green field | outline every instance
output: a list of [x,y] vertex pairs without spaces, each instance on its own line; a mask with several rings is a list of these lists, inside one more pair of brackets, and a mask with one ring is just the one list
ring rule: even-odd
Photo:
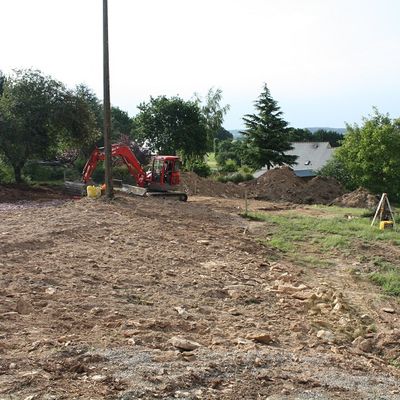
[[260,241],[266,246],[275,250],[277,258],[283,256],[295,263],[312,268],[327,268],[344,260],[352,260],[364,265],[363,272],[375,283],[381,286],[386,294],[400,296],[400,267],[396,257],[400,252],[400,232],[396,230],[379,230],[377,226],[371,227],[371,219],[368,210],[320,206],[311,206],[298,210],[282,211],[278,213],[256,212],[249,212],[246,217],[251,220],[265,222],[265,237],[260,237]]

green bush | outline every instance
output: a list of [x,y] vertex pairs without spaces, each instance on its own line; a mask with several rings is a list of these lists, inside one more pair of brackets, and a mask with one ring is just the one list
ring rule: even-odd
[[351,191],[357,189],[357,183],[355,183],[350,174],[346,168],[343,162],[334,156],[318,171],[318,175],[323,176],[336,178],[346,189]]
[[39,181],[37,182],[52,181],[63,180],[64,176],[64,167],[60,166],[50,166],[37,163],[33,162],[28,162],[23,169],[23,176],[31,181]]
[[8,183],[12,183],[14,180],[14,174],[12,169],[0,156],[0,183],[6,184]]
[[208,164],[203,161],[195,161],[190,165],[190,169],[198,175],[202,177],[208,177],[210,176],[212,172],[210,167]]
[[232,159],[227,159],[224,164],[221,166],[220,171],[226,173],[232,173],[237,172],[239,168],[237,163],[236,161]]
[[239,171],[243,174],[249,175],[253,175],[251,174],[255,171],[253,169],[246,165],[242,165],[244,166],[240,167]]
[[217,181],[225,183],[229,182],[238,183],[246,181],[251,180],[253,179],[253,175],[249,173],[248,174],[244,173],[237,172],[237,173],[226,175],[222,175],[218,177],[217,176]]

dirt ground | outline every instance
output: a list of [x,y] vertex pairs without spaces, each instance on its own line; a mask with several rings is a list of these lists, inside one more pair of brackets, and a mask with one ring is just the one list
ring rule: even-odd
[[[382,296],[377,288],[370,283],[351,279],[348,272],[353,260],[341,261],[330,269],[303,268],[289,263],[258,242],[258,238],[264,229],[262,223],[250,222],[238,216],[243,210],[243,200],[192,196],[187,203],[118,195],[113,203],[87,199],[52,202],[23,207],[0,206],[0,399],[154,399],[400,399],[400,369],[390,364],[390,351],[399,351],[399,303]],[[302,206],[251,200],[248,207],[273,212],[292,207],[301,211]]]

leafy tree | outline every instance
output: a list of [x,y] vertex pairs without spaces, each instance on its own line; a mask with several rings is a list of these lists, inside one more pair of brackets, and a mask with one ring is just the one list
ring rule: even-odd
[[218,151],[216,157],[217,162],[220,166],[224,166],[228,160],[234,160],[238,166],[242,166],[242,160],[244,156],[245,148],[246,148],[243,141],[236,140],[232,141],[230,140],[226,140],[218,143]]
[[340,143],[343,138],[343,135],[335,131],[320,129],[312,133],[309,129],[293,128],[288,128],[288,138],[290,142],[329,142],[332,147],[336,147],[340,146]]
[[86,97],[80,92],[76,90],[64,90],[60,97],[60,103],[57,105],[55,114],[53,116],[54,122],[54,127],[56,130],[55,146],[52,150],[52,154],[57,154],[63,150],[92,148],[102,134],[98,126],[97,117],[93,112],[90,103],[88,103]]
[[86,102],[95,118],[96,124],[99,131],[103,132],[103,108],[102,103],[96,95],[93,90],[88,87],[84,84],[78,84],[75,89],[75,94]]
[[118,107],[111,107],[111,138],[114,143],[120,140],[122,135],[125,135],[132,138],[132,121],[127,112],[123,111]]
[[329,142],[332,147],[339,147],[343,139],[343,135],[335,131],[320,129],[316,131],[315,131],[312,136],[312,141],[319,142]]
[[260,168],[266,165],[269,170],[274,165],[294,164],[297,157],[290,155],[286,155],[285,152],[292,149],[288,136],[288,124],[282,117],[282,113],[277,103],[272,97],[266,83],[262,92],[255,104],[257,114],[248,114],[243,117],[246,129],[242,132],[245,136],[246,152],[246,163],[254,168]]
[[348,190],[354,190],[357,188],[357,184],[353,181],[351,176],[349,172],[346,168],[342,161],[338,159],[334,154],[323,167],[318,171],[318,175],[328,177],[332,177],[336,179]]
[[[102,146],[103,144],[103,137],[101,133],[103,132],[103,105],[94,92],[84,84],[81,84],[76,87],[76,95],[82,97],[89,106],[95,118],[97,128],[100,133],[98,140],[97,145]],[[122,110],[119,107],[111,106],[111,138],[112,142],[116,142],[120,141],[122,136],[126,135],[132,138],[132,120],[129,116],[128,113]]]
[[9,77],[5,80],[3,93],[0,99],[0,150],[13,168],[16,181],[22,182],[22,169],[28,159],[33,157],[46,159],[55,157],[60,148],[65,148],[69,146],[78,146],[92,139],[95,135],[94,118],[86,102],[74,92],[66,89],[63,84],[47,76],[42,75],[39,71],[25,70],[16,72],[14,76]]
[[399,178],[400,164],[400,119],[390,119],[389,114],[380,114],[375,107],[372,114],[367,118],[363,118],[363,122],[361,128],[357,124],[345,126],[347,127],[342,146],[337,149],[335,155],[338,161],[342,163],[345,169],[350,176],[351,182],[355,185],[364,187],[375,193],[385,192],[397,200],[400,199],[400,182]]
[[0,97],[3,93],[5,81],[5,76],[2,72],[1,70],[0,73]]
[[297,128],[288,128],[288,140],[291,142],[306,142],[313,141],[313,136],[312,132],[307,129]]
[[186,101],[178,97],[168,98],[164,96],[160,96],[156,98],[151,97],[149,103],[141,103],[138,107],[140,111],[134,120],[135,128],[135,138],[140,145],[146,144],[151,150],[160,154],[179,154],[184,162],[197,158],[203,157],[207,150],[207,130],[198,105],[195,101]]
[[221,142],[227,140],[233,140],[234,137],[232,133],[231,133],[223,127],[221,126],[218,130],[216,135],[215,138],[216,139]]
[[212,149],[214,144],[213,142],[214,138],[217,138],[223,123],[224,115],[229,111],[230,107],[229,105],[221,106],[222,94],[222,90],[210,88],[208,92],[204,101],[195,93],[195,100],[198,104],[200,108],[202,114],[205,120],[205,124],[207,131],[207,137],[209,149],[210,151]]

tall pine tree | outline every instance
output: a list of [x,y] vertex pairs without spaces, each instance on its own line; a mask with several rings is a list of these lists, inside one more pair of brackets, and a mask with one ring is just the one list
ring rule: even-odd
[[265,166],[269,169],[275,165],[294,165],[297,156],[286,155],[285,152],[292,149],[288,136],[288,124],[282,117],[282,113],[277,103],[272,97],[266,83],[263,90],[255,104],[257,114],[248,114],[243,117],[246,129],[241,132],[246,138],[246,163],[252,167],[257,169]]

